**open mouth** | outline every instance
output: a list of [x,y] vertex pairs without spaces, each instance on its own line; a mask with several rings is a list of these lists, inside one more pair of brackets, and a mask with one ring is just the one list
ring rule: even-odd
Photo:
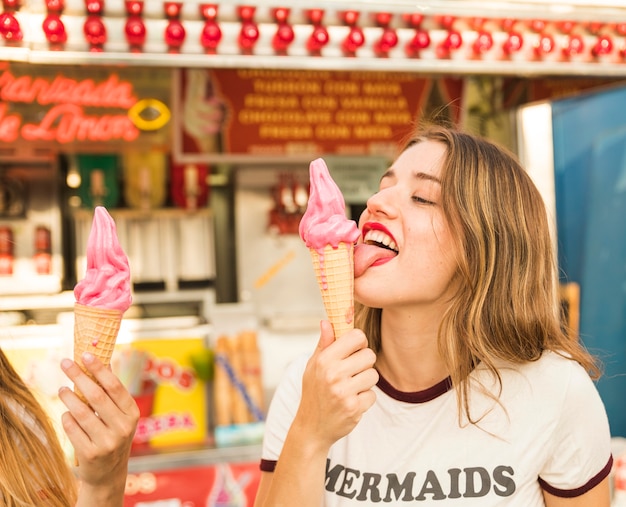
[[395,241],[389,234],[382,230],[378,229],[370,229],[365,232],[363,240],[365,244],[371,245],[386,249],[392,251],[397,254],[399,251],[397,245]]

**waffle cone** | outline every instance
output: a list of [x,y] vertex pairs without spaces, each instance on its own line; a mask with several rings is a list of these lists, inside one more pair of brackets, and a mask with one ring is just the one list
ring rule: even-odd
[[346,332],[354,328],[354,263],[353,258],[354,244],[341,242],[336,249],[330,245],[326,246],[322,254],[314,249],[310,250],[317,279],[327,316],[333,327],[336,339],[340,337]]
[[[109,365],[121,323],[123,312],[118,310],[113,310],[93,307],[76,303],[74,307],[74,360],[86,374],[93,378],[86,370],[81,360],[83,353],[88,352],[99,358],[104,365]],[[79,390],[75,388],[75,392],[82,400],[87,402]]]

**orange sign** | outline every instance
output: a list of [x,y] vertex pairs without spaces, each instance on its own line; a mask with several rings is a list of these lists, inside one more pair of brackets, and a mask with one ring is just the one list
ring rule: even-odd
[[[0,143],[11,143],[21,140],[36,142],[51,142],[61,144],[88,142],[109,142],[113,141],[130,142],[137,140],[144,130],[153,130],[152,126],[156,122],[163,126],[159,119],[164,116],[169,120],[169,110],[163,102],[154,98],[141,98],[134,76],[122,77],[121,72],[101,68],[89,70],[71,67],[61,69],[48,67],[25,66],[0,62]],[[170,77],[168,73],[163,76],[163,80],[168,86]],[[146,104],[140,112],[137,106]],[[129,115],[129,111],[134,111],[134,115]],[[159,107],[152,107],[155,102]],[[158,83],[155,89],[158,93]]]
[[452,79],[434,79],[411,73],[245,69],[185,69],[179,73],[177,98],[182,101],[176,108],[181,114],[177,131],[181,160],[192,160],[194,154],[223,153],[261,155],[282,155],[323,153],[342,155],[393,155],[399,144],[410,131],[417,117],[434,90],[449,103],[459,104],[461,86],[448,86],[461,81]]

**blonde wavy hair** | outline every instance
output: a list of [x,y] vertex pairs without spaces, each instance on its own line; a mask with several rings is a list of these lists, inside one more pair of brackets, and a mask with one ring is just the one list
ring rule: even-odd
[[[48,416],[0,349],[0,447],[2,454],[0,461],[0,503],[6,507],[31,507],[35,506],[56,507],[67,507],[75,505],[77,497],[77,484]],[[33,420],[25,422],[23,414]],[[24,414],[19,412],[23,409]]]
[[[438,334],[438,347],[456,389],[459,415],[464,414],[473,425],[478,421],[470,415],[468,376],[479,363],[488,369],[501,386],[501,378],[495,363],[502,360],[515,364],[538,360],[544,351],[553,351],[580,363],[594,379],[600,375],[599,363],[579,342],[571,338],[564,326],[558,295],[558,282],[556,260],[546,212],[542,197],[532,181],[515,156],[488,140],[450,128],[432,125],[417,132],[406,144],[405,148],[427,140],[443,143],[447,151],[442,170],[441,208],[458,244],[457,277],[459,287],[442,320]],[[382,310],[356,304],[356,325],[365,332],[374,351],[379,352],[382,347],[380,328]]]

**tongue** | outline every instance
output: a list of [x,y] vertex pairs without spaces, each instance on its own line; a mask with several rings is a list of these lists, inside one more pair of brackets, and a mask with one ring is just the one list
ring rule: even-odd
[[360,244],[355,246],[354,259],[354,274],[355,278],[361,276],[367,268],[369,268],[372,264],[378,260],[395,256],[397,254],[390,250],[372,245],[364,244]]

